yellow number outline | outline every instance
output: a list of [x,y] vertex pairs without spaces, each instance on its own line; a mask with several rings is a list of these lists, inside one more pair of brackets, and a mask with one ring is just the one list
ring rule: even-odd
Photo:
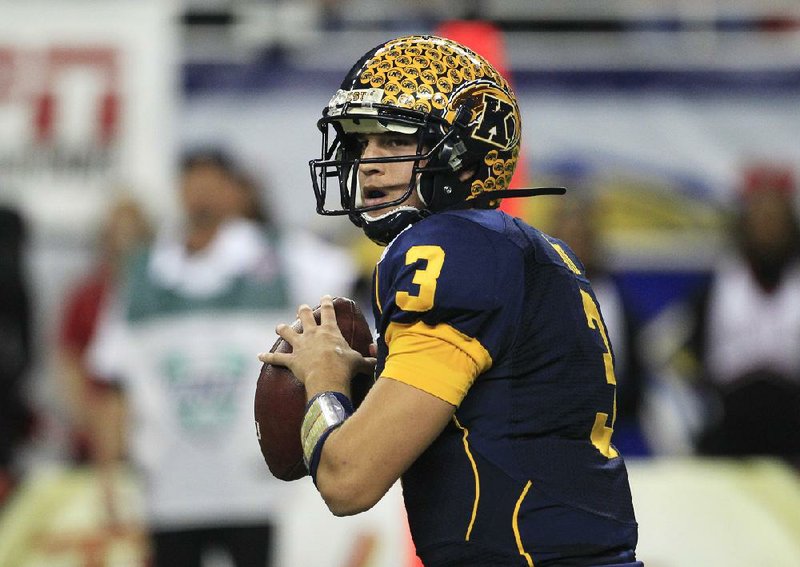
[[605,456],[610,459],[618,456],[618,452],[611,445],[611,440],[616,414],[616,377],[614,372],[612,355],[607,333],[595,301],[589,293],[581,289],[580,292],[588,326],[592,329],[597,330],[600,334],[606,350],[603,354],[606,382],[615,386],[614,392],[613,409],[609,427],[609,415],[604,412],[597,412],[590,436],[592,444]]
[[437,283],[444,263],[445,253],[441,247],[436,245],[420,245],[411,247],[406,253],[405,261],[406,265],[410,265],[420,260],[427,260],[427,264],[423,267],[416,270],[412,282],[419,287],[419,291],[415,296],[406,291],[397,291],[395,297],[397,306],[406,311],[417,312],[429,311],[433,307]]

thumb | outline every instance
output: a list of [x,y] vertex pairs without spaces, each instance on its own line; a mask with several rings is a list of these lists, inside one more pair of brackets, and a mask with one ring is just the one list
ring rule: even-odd
[[375,357],[362,357],[360,360],[355,373],[362,374],[366,374],[371,376],[374,373],[377,361]]

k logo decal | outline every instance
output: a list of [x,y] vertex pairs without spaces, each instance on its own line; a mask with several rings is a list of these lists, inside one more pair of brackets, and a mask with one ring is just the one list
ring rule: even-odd
[[483,110],[475,127],[472,132],[472,137],[505,150],[514,143],[518,136],[518,125],[514,106],[506,100],[502,100],[493,94],[483,93]]

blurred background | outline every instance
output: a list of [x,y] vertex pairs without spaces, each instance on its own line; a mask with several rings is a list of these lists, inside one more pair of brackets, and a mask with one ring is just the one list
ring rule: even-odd
[[[0,530],[0,566],[146,566],[150,552],[141,495],[146,488],[136,467],[125,464],[113,480],[117,511],[112,523],[97,444],[108,414],[102,379],[89,359],[97,322],[120,283],[129,251],[186,216],[186,154],[224,154],[266,214],[288,295],[272,307],[258,344],[271,345],[273,320],[292,320],[296,302],[316,303],[321,292],[353,296],[367,304],[369,276],[378,253],[347,220],[316,217],[307,161],[318,156],[321,140],[315,122],[349,68],[366,50],[390,38],[409,33],[438,33],[472,46],[511,78],[523,116],[523,155],[515,186],[558,184],[568,187],[568,196],[505,201],[505,209],[573,245],[592,275],[615,350],[620,388],[614,442],[627,459],[640,530],[639,557],[649,566],[800,566],[800,280],[797,182],[800,169],[800,5],[794,0],[531,1],[527,0],[54,0],[0,1],[0,228],[2,260]],[[273,485],[274,566],[412,566],[400,495],[395,488],[373,512],[347,520],[331,518],[307,480]],[[226,553],[211,550],[206,566],[234,565]]]

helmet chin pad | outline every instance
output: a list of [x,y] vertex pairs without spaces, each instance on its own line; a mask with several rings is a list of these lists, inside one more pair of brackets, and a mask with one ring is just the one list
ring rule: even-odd
[[386,212],[373,217],[367,211],[356,215],[350,215],[351,221],[362,229],[367,236],[374,242],[383,246],[387,245],[406,228],[431,214],[427,209],[427,204],[422,194],[419,178],[414,188],[426,208],[422,210],[409,205],[397,205]]
[[404,230],[408,227],[429,215],[428,211],[422,210],[409,206],[399,206],[377,217],[369,217],[367,213],[361,213],[358,217],[358,221],[352,217],[353,222],[361,227],[365,234],[374,242],[385,247]]

